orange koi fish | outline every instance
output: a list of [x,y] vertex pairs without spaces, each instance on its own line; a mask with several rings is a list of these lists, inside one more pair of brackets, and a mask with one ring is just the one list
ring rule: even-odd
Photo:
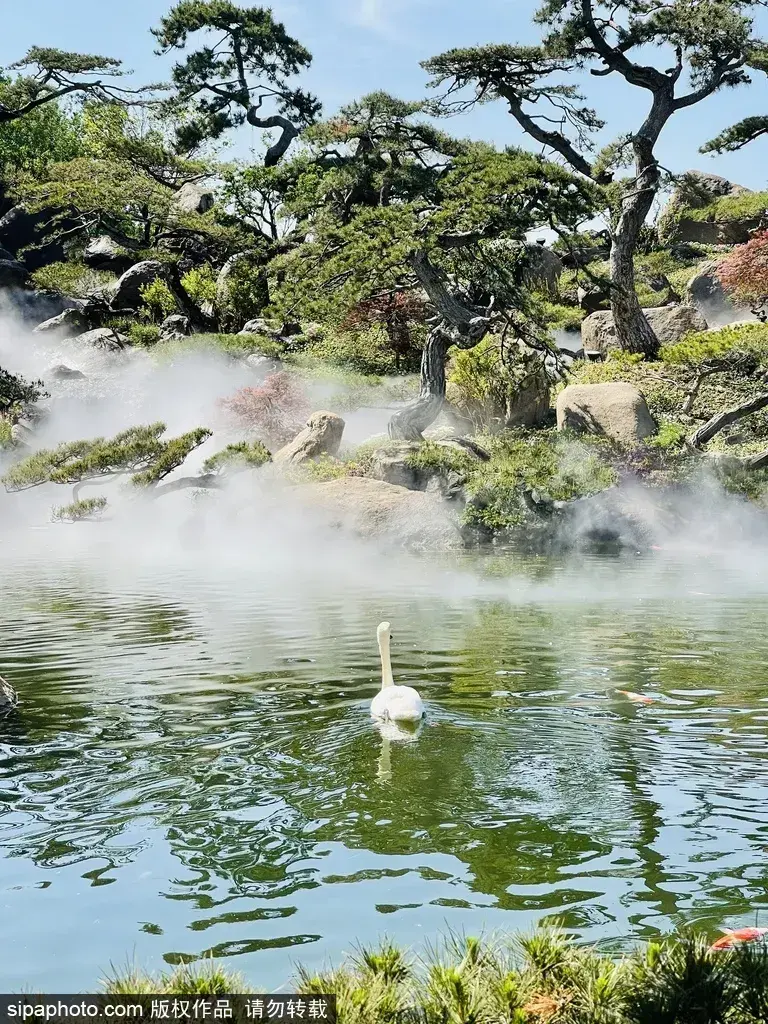
[[654,703],[654,699],[650,697],[630,691],[622,690],[617,690],[618,693],[628,698],[631,702],[646,705]]
[[711,950],[725,950],[730,949],[739,944],[757,941],[765,936],[768,932],[768,928],[749,927],[746,927],[734,930],[726,930],[722,937],[716,940],[710,947]]

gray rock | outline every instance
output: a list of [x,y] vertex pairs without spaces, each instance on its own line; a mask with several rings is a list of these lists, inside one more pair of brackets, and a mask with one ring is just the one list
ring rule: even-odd
[[7,680],[0,676],[0,716],[4,716],[18,705],[18,696],[15,690]]
[[610,304],[610,298],[607,292],[595,287],[586,289],[580,285],[577,289],[577,299],[580,308],[590,314],[599,310],[603,310]]
[[111,302],[113,309],[138,309],[141,304],[141,289],[147,285],[158,279],[165,280],[167,276],[166,268],[160,261],[146,260],[135,264],[122,275],[117,283]]
[[102,327],[84,333],[78,336],[78,341],[97,349],[112,352],[121,351],[131,345],[130,339],[110,328]]
[[9,261],[13,262],[15,259],[15,255],[8,250],[0,247],[0,261]]
[[[444,467],[428,465],[424,466],[412,465],[410,459],[421,449],[421,443],[404,441],[396,444],[391,443],[377,450],[372,454],[370,464],[366,474],[367,477],[416,491],[428,491],[452,499],[463,497],[462,490],[467,478],[466,474]],[[461,452],[478,462],[483,461],[478,453],[456,441],[448,439],[430,439],[434,444]]]
[[97,238],[90,242],[83,253],[83,262],[94,269],[122,274],[129,270],[136,262],[136,257],[116,242],[110,237],[105,235]]
[[169,340],[179,340],[191,334],[191,325],[189,319],[182,314],[170,314],[162,323],[160,327],[162,338]]
[[33,434],[29,427],[19,422],[15,422],[11,427],[11,441],[14,446],[21,447],[30,447]]
[[49,367],[44,376],[60,380],[65,380],[86,379],[85,374],[78,370],[67,366],[63,364],[60,364]]
[[264,336],[275,340],[279,340],[281,336],[280,330],[278,326],[261,318],[256,318],[247,322],[238,333],[241,335],[252,334]]
[[[690,333],[706,330],[708,325],[705,319],[695,306],[684,304],[645,309],[644,313],[662,345],[674,344]],[[612,313],[608,311],[598,311],[585,318],[582,324],[581,333],[584,351],[596,351],[605,352],[618,347]]]
[[318,411],[311,415],[305,428],[288,444],[275,453],[273,460],[276,464],[297,465],[311,460],[323,455],[335,456],[339,450],[345,425],[344,419],[332,412]]
[[179,189],[173,200],[173,206],[177,212],[189,214],[195,213],[204,214],[210,210],[215,205],[215,196],[213,190],[192,182],[187,182]]
[[570,385],[561,392],[557,401],[557,429],[606,436],[628,447],[636,447],[646,439],[657,434],[657,428],[643,395],[634,385],[622,381],[585,385]]
[[12,259],[10,260],[0,260],[0,289],[21,287],[28,281],[29,274],[26,268],[20,263]]
[[258,372],[263,376],[281,371],[283,367],[281,361],[260,353],[252,353],[245,358],[244,362],[252,369]]
[[57,316],[48,319],[34,328],[33,333],[48,334],[54,334],[60,336],[71,336],[80,334],[88,329],[89,325],[87,319],[77,307],[70,307]]
[[463,543],[457,518],[448,505],[433,494],[418,492],[366,477],[344,477],[321,483],[306,484],[296,489],[297,496],[307,504],[314,515],[326,520],[326,524],[381,543],[387,546],[443,550],[461,547]]
[[702,210],[721,198],[738,196],[752,191],[717,175],[694,170],[683,175],[659,221],[659,235],[665,243],[734,244],[745,243],[760,225],[761,216],[738,219],[719,220],[709,217],[704,221],[685,215],[687,210]]
[[23,263],[28,270],[32,271],[48,264],[64,260],[66,255],[61,239],[51,241],[48,237],[48,228],[53,217],[58,217],[57,226],[63,233],[77,227],[76,223],[63,215],[63,211],[49,208],[33,213],[28,212],[23,206],[17,205],[7,212],[0,220],[0,245],[18,258],[23,249]]

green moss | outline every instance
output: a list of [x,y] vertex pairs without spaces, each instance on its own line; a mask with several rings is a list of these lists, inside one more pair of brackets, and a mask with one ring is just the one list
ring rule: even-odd
[[768,324],[756,322],[737,325],[730,325],[715,331],[699,332],[688,336],[681,342],[671,346],[665,346],[661,349],[660,357],[663,362],[672,365],[696,365],[708,360],[724,357],[737,351],[754,354],[764,365],[768,359]]
[[464,513],[466,524],[484,527],[496,531],[508,529],[520,524],[527,516],[519,493],[523,486],[538,489],[556,500],[567,500],[596,493],[616,483],[616,472],[606,461],[613,452],[613,446],[604,438],[585,436],[576,438],[564,432],[517,430],[487,441],[492,456],[490,462],[479,465],[467,484],[467,492],[471,499]]
[[464,450],[458,447],[439,444],[428,439],[416,450],[406,456],[405,463],[416,469],[432,469],[446,472],[471,473],[478,464],[476,459]]
[[678,213],[678,220],[683,218],[698,221],[706,221],[723,222],[758,219],[768,211],[768,192],[751,192],[730,196],[724,196],[707,205],[696,208],[689,206],[682,207]]

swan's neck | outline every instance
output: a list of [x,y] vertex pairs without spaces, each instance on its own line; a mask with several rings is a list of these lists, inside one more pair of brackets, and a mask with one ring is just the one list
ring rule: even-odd
[[388,639],[383,639],[379,642],[379,646],[382,668],[382,689],[395,685],[393,680]]

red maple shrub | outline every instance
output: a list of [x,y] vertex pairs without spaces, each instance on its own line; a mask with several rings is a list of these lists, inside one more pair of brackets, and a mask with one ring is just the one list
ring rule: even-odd
[[301,430],[312,409],[307,396],[295,378],[283,370],[266,377],[261,386],[241,388],[231,396],[221,400],[221,405],[239,425],[257,433],[270,444],[283,444],[290,440]]
[[412,363],[417,367],[421,354],[421,345],[414,341],[413,334],[415,325],[424,321],[426,314],[425,305],[422,299],[416,296],[400,292],[392,292],[361,301],[348,314],[342,326],[342,330],[353,330],[360,327],[378,326],[384,329],[395,356],[396,370],[413,369]]
[[756,307],[763,307],[768,301],[768,230],[758,234],[747,243],[737,246],[718,266],[717,274],[725,290],[737,298],[750,303]]

